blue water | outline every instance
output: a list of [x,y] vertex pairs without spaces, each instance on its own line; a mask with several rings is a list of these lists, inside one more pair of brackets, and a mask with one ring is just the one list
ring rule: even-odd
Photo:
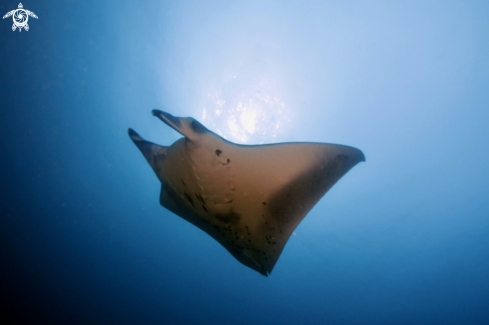
[[[386,1],[47,1],[23,2],[24,8],[33,11],[39,18],[29,18],[29,31],[11,32],[12,18],[0,20],[0,250],[0,322],[13,324],[489,324],[489,172],[489,6],[486,1],[412,1],[405,3]],[[268,279],[238,262],[212,238],[159,205],[159,181],[126,133],[129,126],[156,144],[171,145],[180,135],[150,114],[152,109],[164,110],[176,116],[192,116],[234,142],[249,144],[294,141],[330,142],[358,147],[368,160],[356,166],[329,191],[297,228]],[[248,110],[248,117],[233,127],[231,121],[240,103]],[[18,3],[10,0],[0,3],[1,15],[17,8]],[[244,123],[263,113],[264,119],[251,125]]]

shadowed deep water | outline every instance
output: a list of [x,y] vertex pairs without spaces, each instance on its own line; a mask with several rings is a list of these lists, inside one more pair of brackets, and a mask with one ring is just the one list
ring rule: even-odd
[[[33,11],[40,19],[29,18],[30,31],[11,32],[12,18],[0,20],[0,254],[0,321],[5,323],[98,324],[479,324],[489,323],[489,181],[489,5],[484,1],[414,1],[404,4],[382,1],[100,1],[24,1],[24,8]],[[297,228],[268,279],[239,263],[211,237],[158,205],[160,182],[126,133],[129,126],[150,141],[170,146],[180,135],[150,114],[152,109],[164,110],[176,116],[192,116],[233,142],[248,144],[299,141],[338,143],[358,147],[368,160],[356,166],[329,191]],[[0,3],[2,16],[19,5],[11,0]]]

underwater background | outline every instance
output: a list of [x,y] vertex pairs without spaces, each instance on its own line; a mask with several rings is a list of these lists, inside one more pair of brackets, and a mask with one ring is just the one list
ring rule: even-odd
[[[0,300],[0,322],[6,324],[489,324],[489,3],[485,1],[148,1],[40,1],[22,2],[39,19],[28,18],[29,31],[12,31],[12,17],[0,20]],[[320,200],[294,232],[269,278],[242,265],[211,237],[159,205],[160,182],[126,132],[129,126],[152,142],[168,146],[182,136],[150,114],[156,108],[177,116],[192,116],[215,132],[236,143],[251,144],[302,141],[335,143],[358,147],[367,158],[348,173]],[[14,0],[0,2],[1,16],[19,6]]]

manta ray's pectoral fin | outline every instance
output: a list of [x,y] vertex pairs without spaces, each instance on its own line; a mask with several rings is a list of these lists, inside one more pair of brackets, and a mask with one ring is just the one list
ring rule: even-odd
[[164,146],[161,146],[145,140],[138,134],[133,130],[129,128],[128,133],[132,140],[140,150],[157,175],[158,162],[164,159],[165,153],[168,147]]

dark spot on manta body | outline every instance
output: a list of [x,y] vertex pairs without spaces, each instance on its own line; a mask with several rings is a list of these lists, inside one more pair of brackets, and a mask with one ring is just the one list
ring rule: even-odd
[[[225,223],[236,223],[239,219],[240,216],[231,209],[229,212],[225,213],[216,213],[215,215],[216,219],[217,219]],[[231,228],[231,225],[228,225],[229,228]]]
[[184,194],[187,199],[191,204],[194,208],[194,206],[193,201],[189,194],[184,191]]

